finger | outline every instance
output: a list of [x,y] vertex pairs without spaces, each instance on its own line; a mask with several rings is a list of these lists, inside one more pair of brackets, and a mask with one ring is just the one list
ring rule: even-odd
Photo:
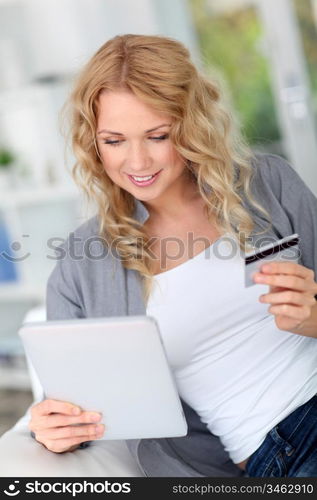
[[304,279],[309,279],[314,280],[314,271],[306,267],[301,265],[294,262],[275,262],[277,261],[268,263],[261,266],[261,272],[272,274],[287,274],[296,276],[300,277]]
[[47,399],[39,403],[33,407],[32,406],[31,414],[35,416],[39,416],[48,415],[52,413],[59,413],[67,415],[79,415],[81,412],[81,408],[71,403],[51,399]]
[[292,276],[280,274],[278,275],[266,275],[259,273],[255,273],[254,280],[256,283],[267,284],[267,285],[281,287],[289,289],[303,291],[305,292],[310,291],[311,286],[303,279],[292,275]]
[[95,412],[82,412],[82,414],[78,416],[71,416],[56,414],[48,415],[40,417],[34,423],[35,429],[49,429],[59,427],[68,426],[74,424],[86,424],[99,422],[103,416],[99,413]]
[[270,306],[268,310],[271,314],[278,315],[287,316],[287,317],[301,321],[303,321],[309,318],[311,314],[311,308],[308,306],[302,306],[302,307],[290,305],[291,304],[281,304],[283,305],[278,305]]
[[70,439],[50,440],[47,441],[43,443],[46,448],[51,451],[57,453],[62,453],[68,451],[70,451],[71,446],[79,445],[86,440],[84,436],[82,437],[75,437]]
[[259,301],[263,303],[278,304],[284,304],[305,305],[311,306],[315,305],[316,301],[313,296],[309,294],[301,293],[291,290],[287,290],[279,293],[270,293],[259,296]]
[[36,433],[36,439],[44,442],[48,440],[65,439],[65,438],[70,439],[82,436],[83,440],[92,440],[96,439],[104,434],[105,427],[102,423],[98,425],[70,426],[51,429],[43,430]]

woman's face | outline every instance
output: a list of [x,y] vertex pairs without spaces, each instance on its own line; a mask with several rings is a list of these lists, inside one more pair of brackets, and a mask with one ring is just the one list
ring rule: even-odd
[[100,155],[105,171],[114,183],[130,193],[137,199],[147,202],[166,198],[166,193],[171,191],[179,184],[184,182],[185,162],[173,146],[169,138],[171,120],[169,116],[157,112],[141,101],[132,93],[123,90],[112,92],[108,91],[101,93],[99,100],[99,110],[97,122],[97,142]]

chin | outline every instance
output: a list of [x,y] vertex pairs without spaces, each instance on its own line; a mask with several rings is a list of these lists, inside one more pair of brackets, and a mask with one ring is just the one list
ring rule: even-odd
[[139,188],[135,187],[135,189],[131,188],[131,186],[128,190],[127,187],[122,187],[123,189],[128,192],[135,198],[141,201],[149,201],[154,200],[159,197],[161,193],[154,193],[154,189],[152,187],[151,191],[149,188]]
[[160,196],[147,195],[147,197],[144,193],[143,197],[141,193],[141,195],[138,195],[131,193],[134,197],[136,199],[142,202],[150,202],[155,200]]

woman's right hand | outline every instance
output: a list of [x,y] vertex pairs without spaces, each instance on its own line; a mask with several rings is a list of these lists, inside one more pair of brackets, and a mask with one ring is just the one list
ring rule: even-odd
[[47,449],[56,453],[61,453],[75,450],[82,442],[89,441],[100,438],[104,432],[104,425],[98,423],[101,419],[101,413],[84,411],[79,407],[67,402],[49,399],[47,399],[31,407],[31,419],[29,423],[29,428],[35,435],[36,440],[44,445]]

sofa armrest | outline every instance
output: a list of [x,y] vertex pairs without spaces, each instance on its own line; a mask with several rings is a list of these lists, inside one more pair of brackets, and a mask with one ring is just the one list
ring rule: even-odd
[[29,408],[25,415],[17,422],[13,428],[5,433],[0,439],[0,477],[144,477],[143,473],[129,451],[125,441],[113,440],[100,440],[92,441],[86,449],[78,449],[74,451],[60,454],[51,452],[31,437],[28,425],[30,415]]

